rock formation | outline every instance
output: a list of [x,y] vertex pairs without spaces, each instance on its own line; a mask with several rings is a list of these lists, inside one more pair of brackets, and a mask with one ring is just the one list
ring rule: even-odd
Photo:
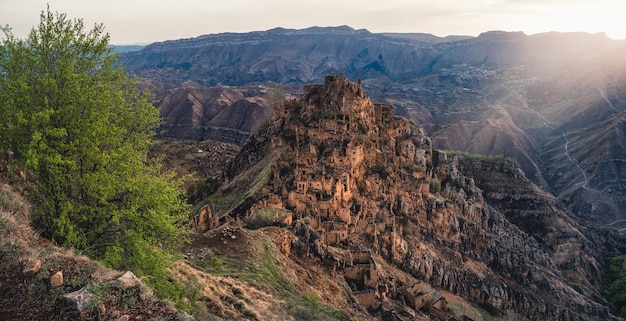
[[[467,161],[462,155],[449,155],[434,148],[429,137],[409,120],[395,115],[393,105],[373,104],[360,86],[360,81],[351,84],[343,75],[329,75],[323,85],[305,85],[300,99],[288,101],[274,110],[272,120],[250,138],[224,175],[211,207],[222,220],[247,221],[266,213],[281,212],[280,218],[273,223],[289,227],[296,237],[290,247],[290,255],[307,255],[318,259],[343,275],[355,300],[376,317],[396,319],[426,319],[429,314],[440,320],[470,317],[456,314],[447,307],[445,296],[437,295],[441,291],[460,297],[495,315],[526,320],[615,320],[600,295],[601,254],[606,248],[600,237],[574,221],[556,201],[527,180],[517,164],[486,158],[483,163]],[[506,188],[481,190],[481,182],[463,173],[488,175],[484,172],[499,174],[507,180],[525,188],[512,191]],[[395,270],[410,274],[409,278],[402,277]],[[529,197],[531,191],[541,196]]]

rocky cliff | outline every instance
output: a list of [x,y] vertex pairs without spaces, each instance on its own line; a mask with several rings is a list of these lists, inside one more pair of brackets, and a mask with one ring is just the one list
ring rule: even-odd
[[[393,106],[373,103],[364,92],[359,81],[353,83],[340,76],[326,76],[324,85],[306,85],[299,100],[289,100],[274,110],[272,120],[249,139],[217,185],[216,193],[208,198],[209,206],[199,213],[198,222],[210,222],[201,228],[210,228],[230,220],[246,223],[268,222],[289,228],[293,237],[282,245],[282,251],[294,257],[309,257],[345,279],[350,288],[345,293],[374,318],[405,320],[427,320],[431,316],[440,320],[483,318],[467,311],[487,311],[488,315],[509,320],[615,320],[600,294],[602,253],[616,250],[606,238],[572,219],[558,201],[528,181],[519,166],[504,159],[474,159],[461,155],[450,155],[436,149],[427,135],[411,121],[395,115]],[[457,300],[470,303],[476,310],[459,308]],[[498,176],[494,182],[480,179],[488,175]]]

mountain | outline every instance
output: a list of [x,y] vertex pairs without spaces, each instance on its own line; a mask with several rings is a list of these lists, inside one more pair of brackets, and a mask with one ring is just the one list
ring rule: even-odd
[[520,32],[516,33],[494,31],[484,33],[475,38],[461,37],[440,38],[431,35],[409,34],[377,34],[344,26],[328,28],[315,27],[299,30],[278,28],[266,31],[243,33],[227,33],[201,36],[196,38],[167,41],[148,45],[142,50],[123,54],[120,61],[130,71],[142,77],[170,80],[193,80],[206,85],[220,84],[238,86],[259,82],[271,81],[277,83],[306,83],[322,80],[325,74],[341,72],[351,79],[361,78],[366,79],[384,76],[397,81],[431,73],[459,64],[466,64],[483,67],[503,67],[562,59],[566,56],[586,55],[611,45],[612,41],[603,34],[542,34],[529,37]]
[[[569,33],[547,33],[528,36],[520,32],[489,31],[476,37],[453,36],[443,38],[425,34],[379,34],[344,27],[316,28],[297,30],[279,28],[260,32],[218,34],[152,44],[139,51],[122,54],[120,61],[129,71],[152,81],[181,85],[189,80],[205,88],[223,88],[227,86],[283,86],[291,95],[298,95],[302,84],[322,81],[325,75],[342,73],[349,79],[361,79],[363,86],[376,101],[395,105],[397,114],[410,118],[423,127],[440,148],[490,155],[502,155],[516,158],[527,176],[536,184],[551,191],[580,217],[596,223],[605,224],[622,221],[626,212],[624,155],[623,114],[626,104],[626,42],[608,39],[604,34]],[[244,134],[223,139],[242,143],[251,131],[267,119],[255,118],[253,126],[249,121],[198,125],[185,116],[179,122],[172,117],[167,128],[197,128],[194,135],[181,135],[185,139],[219,138],[223,134],[205,135],[202,128],[227,127]],[[182,95],[178,98],[157,96],[168,109],[168,114],[179,108],[187,110],[193,104]],[[234,117],[247,107],[238,104]],[[208,105],[196,104],[196,108],[213,108]],[[173,130],[170,137],[177,137],[179,131]]]
[[278,28],[266,31],[240,34],[230,33],[202,36],[197,38],[162,42],[149,45],[144,50],[124,54],[121,59],[122,64],[130,71],[142,77],[170,80],[191,79],[206,85],[223,84],[233,86],[240,86],[251,83],[270,81],[278,83],[305,83],[322,80],[325,74],[342,72],[351,78],[370,78],[388,74],[402,75],[420,72],[428,68],[428,62],[434,58],[436,53],[428,48],[431,43],[405,39],[370,33],[366,30],[354,30],[346,26],[333,28],[311,28],[300,30]]
[[114,53],[123,53],[135,51],[138,51],[144,48],[146,46],[144,45],[112,45],[109,47],[111,47]]
[[478,320],[491,319],[520,320],[616,320],[601,297],[603,256],[619,253],[619,237],[582,224],[554,197],[531,182],[513,159],[442,152],[422,129],[405,118],[394,115],[394,106],[373,103],[358,82],[354,83],[339,75],[326,77],[323,85],[306,85],[300,99],[289,100],[274,110],[272,120],[251,136],[221,178],[211,183],[215,186],[195,220],[200,231],[238,222],[252,228],[274,225],[284,226],[280,248],[292,265],[319,266],[318,275],[329,274],[346,285],[335,289],[332,296],[337,305],[349,303],[350,309],[365,312],[365,319],[408,320]]
[[272,88],[265,86],[256,86],[238,87],[220,86],[208,87],[199,85],[191,80],[180,84],[173,84],[156,80],[145,80],[141,85],[154,88],[158,100],[155,104],[160,110],[166,121],[161,128],[164,137],[173,137],[179,140],[193,140],[197,141],[212,140],[229,143],[243,144],[250,134],[256,130],[271,114],[271,110],[267,108],[272,91]]

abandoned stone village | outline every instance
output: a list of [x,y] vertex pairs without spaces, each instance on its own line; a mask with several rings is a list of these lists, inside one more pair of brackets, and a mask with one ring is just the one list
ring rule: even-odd
[[[608,310],[584,300],[583,295],[545,275],[554,275],[556,269],[547,252],[499,213],[486,205],[481,191],[470,178],[459,173],[454,157],[449,159],[444,151],[435,150],[424,131],[405,118],[394,115],[394,106],[373,103],[365,94],[359,81],[351,83],[342,75],[328,75],[323,85],[306,85],[300,99],[287,101],[274,109],[271,121],[252,136],[223,175],[212,183],[210,191],[223,199],[237,199],[227,204],[208,202],[195,217],[196,227],[200,232],[215,228],[229,221],[244,223],[266,218],[271,224],[286,227],[294,234],[279,247],[286,254],[316,258],[344,278],[359,306],[373,314],[403,320],[472,320],[471,316],[455,314],[448,306],[445,293],[457,295],[482,306],[533,319],[535,313],[548,314],[564,320],[577,320],[573,311],[587,311],[599,315],[608,314]],[[573,273],[575,278],[586,279]]]

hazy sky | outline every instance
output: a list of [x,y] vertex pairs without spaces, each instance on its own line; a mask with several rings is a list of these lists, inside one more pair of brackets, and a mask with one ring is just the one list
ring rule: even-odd
[[606,32],[609,37],[616,39],[626,39],[626,1],[622,0],[404,0],[222,0],[178,0],[174,1],[146,0],[0,0],[0,25],[10,25],[16,36],[23,38],[31,28],[39,23],[39,15],[49,2],[51,10],[66,13],[71,18],[82,18],[89,28],[95,23],[103,23],[114,44],[148,43],[165,40],[194,37],[205,34],[225,32],[245,32],[271,29],[275,27],[296,28],[348,25],[356,29],[365,28],[372,32],[414,32],[431,33],[439,36],[452,35],[475,35],[490,30],[524,31],[527,35],[550,31],[567,31]]

